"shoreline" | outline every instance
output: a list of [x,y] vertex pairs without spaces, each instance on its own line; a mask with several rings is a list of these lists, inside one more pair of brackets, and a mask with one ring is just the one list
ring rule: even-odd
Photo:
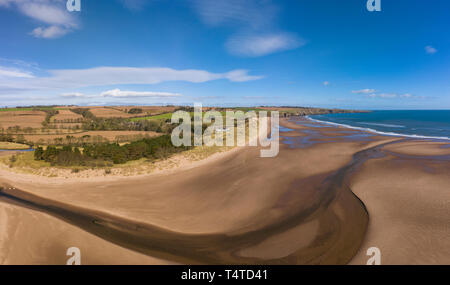
[[450,137],[435,137],[431,136],[413,135],[404,134],[392,132],[388,132],[378,131],[374,129],[354,126],[332,122],[321,120],[316,119],[309,116],[304,117],[314,122],[328,124],[326,125],[331,125],[336,126],[363,131],[366,132],[374,133],[385,136],[398,137],[403,137],[415,139],[425,139],[443,141],[450,143]]

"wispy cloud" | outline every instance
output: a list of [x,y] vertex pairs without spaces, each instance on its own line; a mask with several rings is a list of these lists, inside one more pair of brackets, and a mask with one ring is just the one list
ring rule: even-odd
[[429,54],[433,54],[437,53],[437,49],[429,45],[430,46],[426,46],[425,49],[426,53]]
[[133,91],[123,91],[119,89],[112,89],[114,90],[109,90],[101,93],[102,98],[103,97],[114,97],[118,98],[135,97],[148,97],[161,98],[174,97],[178,97],[182,96],[182,95],[178,93],[160,92],[144,91],[145,92]]
[[426,97],[421,96],[416,96],[409,93],[400,94],[394,93],[381,93],[379,94],[370,94],[369,97],[372,98],[380,98],[389,99],[400,98],[409,99],[407,98],[422,99]]
[[295,34],[286,32],[281,30],[276,27],[276,19],[280,9],[269,0],[262,1],[256,0],[224,0],[220,1],[200,0],[193,0],[195,9],[204,23],[212,27],[225,26],[235,27],[236,31],[225,43],[226,49],[232,54],[240,56],[256,57],[297,48],[305,44],[305,41]]
[[194,0],[194,6],[203,21],[207,24],[212,26],[227,25],[242,25],[257,29],[271,26],[274,21],[277,14],[278,8],[269,1],[247,0],[224,0],[220,1],[200,0]]
[[360,90],[353,90],[352,93],[357,94],[368,94],[376,92],[376,90],[374,89],[364,89]]
[[264,76],[260,76],[248,75],[248,71],[246,70],[234,70],[221,75],[225,78],[233,82],[242,82],[258,80],[264,78]]
[[68,33],[69,31],[68,29],[58,26],[52,26],[45,28],[41,27],[35,28],[30,34],[38,38],[48,38],[46,39],[56,38],[60,37]]
[[357,94],[362,94],[370,98],[394,99],[397,98],[402,99],[400,98],[406,99],[410,98],[411,99],[417,99],[426,98],[422,96],[417,96],[410,93],[402,93],[404,94],[399,93],[395,93],[377,92],[377,90],[373,89],[362,89],[360,90],[356,90],[352,91],[352,93]]
[[38,70],[39,68],[37,63],[33,62],[29,62],[21,60],[16,59],[12,59],[0,57],[0,67],[3,66],[10,66],[16,68],[20,68],[32,70]]
[[0,76],[0,90],[7,90],[9,92],[15,89],[26,89],[30,91],[54,89],[72,89],[95,86],[108,86],[134,84],[154,84],[171,81],[182,81],[195,83],[199,83],[223,79],[233,82],[242,82],[256,80],[263,78],[262,76],[249,75],[247,70],[234,70],[223,73],[215,73],[203,70],[188,69],[184,70],[178,70],[169,68],[155,67],[146,68],[126,67],[98,67],[86,69],[72,69],[50,70],[46,72],[50,75],[38,77],[23,71],[14,71],[0,66],[0,70],[4,76]]
[[294,34],[284,33],[274,33],[272,34],[251,34],[235,35],[228,39],[226,46],[230,53],[241,56],[256,57],[270,54],[299,47],[305,44],[304,41],[298,38]]
[[392,93],[383,93],[379,94],[370,94],[369,97],[374,98],[397,98],[398,96],[398,94]]
[[23,71],[16,69],[14,69],[3,67],[0,66],[0,78],[32,78],[34,77],[31,73]]
[[30,32],[31,35],[41,38],[57,38],[62,36],[77,28],[79,25],[76,18],[66,10],[66,1],[62,0],[0,0],[0,8],[14,9],[18,11],[22,14],[44,25],[37,27]]

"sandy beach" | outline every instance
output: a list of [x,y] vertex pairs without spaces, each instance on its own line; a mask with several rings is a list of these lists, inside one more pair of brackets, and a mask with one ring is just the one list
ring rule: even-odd
[[259,147],[242,147],[218,154],[203,161],[152,174],[133,177],[53,178],[13,173],[4,167],[0,172],[0,264],[65,264],[65,249],[77,245],[82,251],[82,264],[162,264],[177,263],[200,264],[359,264],[367,263],[366,249],[375,246],[381,249],[383,264],[450,264],[450,171],[450,148],[444,147],[445,143],[385,136],[312,122],[301,118],[281,119],[281,142],[279,156],[272,158],[260,158]]

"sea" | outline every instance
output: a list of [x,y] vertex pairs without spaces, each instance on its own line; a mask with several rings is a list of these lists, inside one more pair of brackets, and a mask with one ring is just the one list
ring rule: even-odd
[[308,116],[311,120],[324,122],[330,124],[338,125],[375,132],[385,135],[401,136],[419,138],[428,138],[442,140],[450,140],[450,110],[381,110],[365,113],[353,113],[331,114]]

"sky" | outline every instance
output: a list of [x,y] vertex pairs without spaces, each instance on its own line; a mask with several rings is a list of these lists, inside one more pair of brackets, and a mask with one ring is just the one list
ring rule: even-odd
[[80,0],[81,11],[68,11],[66,0],[0,0],[0,106],[55,105],[130,105],[191,104],[198,102],[206,106],[306,106],[355,109],[450,109],[450,0],[380,0],[381,11],[367,11],[367,0],[276,0]]

